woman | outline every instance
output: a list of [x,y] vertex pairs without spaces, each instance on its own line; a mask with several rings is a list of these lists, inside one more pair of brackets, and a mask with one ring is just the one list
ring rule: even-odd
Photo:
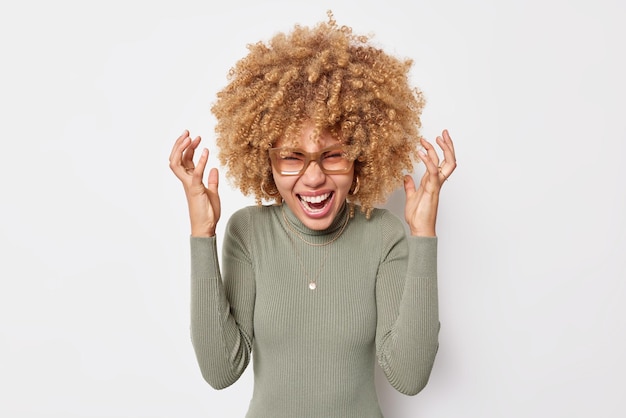
[[[368,39],[337,25],[329,11],[329,20],[311,28],[297,26],[289,33],[280,33],[267,42],[249,46],[249,54],[230,71],[228,83],[211,109],[217,119],[216,130],[220,161],[242,193],[256,197],[258,205],[236,211],[228,222],[223,240],[222,263],[218,263],[215,230],[220,217],[217,169],[211,168],[205,185],[203,180],[209,152],[205,148],[195,164],[194,155],[201,137],[191,138],[186,130],[175,142],[170,158],[170,167],[184,185],[191,224],[192,299],[192,341],[203,377],[217,390],[235,383],[254,355],[254,390],[247,417],[381,417],[373,380],[377,361],[392,385],[401,392],[415,395],[426,385],[437,350],[439,329],[436,274],[436,219],[440,188],[456,167],[453,143],[446,130],[436,140],[445,157],[441,162],[433,145],[419,136],[420,117],[424,102],[420,91],[409,86],[407,74],[412,64],[410,60],[399,60],[368,44]],[[374,208],[403,182],[406,195],[405,217],[411,232],[407,238],[402,222],[386,210]],[[427,168],[418,187],[407,173],[419,158]]]

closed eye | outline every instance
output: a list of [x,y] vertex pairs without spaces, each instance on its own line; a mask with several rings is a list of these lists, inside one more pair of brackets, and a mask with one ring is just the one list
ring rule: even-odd
[[295,152],[291,152],[289,153],[281,154],[281,156],[280,156],[282,160],[298,160],[300,161],[305,160],[305,156],[303,154]]
[[344,158],[344,154],[343,153],[339,151],[334,151],[336,152],[330,152],[324,155],[324,159],[340,158]]

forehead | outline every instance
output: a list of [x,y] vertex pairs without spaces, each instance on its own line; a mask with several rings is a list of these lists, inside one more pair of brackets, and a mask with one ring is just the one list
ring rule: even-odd
[[274,145],[274,147],[279,147],[286,146],[298,148],[310,152],[315,152],[333,145],[341,143],[327,130],[322,130],[317,133],[316,134],[314,125],[311,123],[305,123],[294,135],[289,138],[280,138]]

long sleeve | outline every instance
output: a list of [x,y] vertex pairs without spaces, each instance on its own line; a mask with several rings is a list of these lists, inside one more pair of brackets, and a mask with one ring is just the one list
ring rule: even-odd
[[[247,416],[251,418],[303,417],[380,418],[382,414],[377,401],[375,382],[375,354],[390,383],[400,392],[411,395],[419,392],[428,380],[438,346],[437,270],[436,238],[407,238],[403,224],[395,215],[384,209],[376,209],[369,220],[358,210],[341,235],[329,245],[311,245],[307,242],[324,243],[336,236],[348,214],[347,206],[328,230],[320,231],[307,229],[286,206],[245,207],[231,215],[224,234],[221,267],[218,263],[215,238],[192,238],[192,340],[202,375],[216,389],[227,387],[238,379],[254,356],[254,390]],[[312,291],[308,285],[313,276],[318,286]],[[290,221],[295,231],[286,225]],[[307,240],[298,239],[301,233]]]
[[403,227],[394,226],[397,220],[381,222],[383,245],[376,286],[376,296],[378,317],[376,342],[378,361],[391,385],[402,393],[413,395],[422,390],[428,381],[438,348],[439,319],[438,314],[437,273],[437,238],[419,237],[406,237]]
[[246,235],[249,231],[244,217],[236,226],[231,217],[225,234],[223,250],[223,280],[218,262],[216,238],[201,238],[191,237],[191,332],[193,348],[203,377],[215,389],[225,388],[235,382],[241,375],[249,363],[251,355],[253,335],[252,317],[253,317],[255,290],[253,270],[246,245]]

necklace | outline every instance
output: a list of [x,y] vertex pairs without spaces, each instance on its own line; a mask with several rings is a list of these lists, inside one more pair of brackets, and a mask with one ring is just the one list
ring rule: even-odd
[[288,236],[296,253],[297,259],[302,271],[307,279],[308,285],[309,290],[316,290],[317,286],[317,280],[319,276],[322,271],[329,253],[329,247],[324,248],[324,256],[317,272],[313,278],[309,276],[305,267],[303,263],[299,252],[290,236]]
[[293,240],[290,234],[287,235],[295,251],[298,262],[307,280],[309,290],[316,290],[317,286],[317,280],[323,269],[329,253],[329,249],[328,245],[336,241],[345,229],[350,218],[346,213],[346,220],[340,229],[331,240],[327,241],[328,242],[318,244],[307,241],[295,228],[289,221],[286,216],[283,205],[282,212],[283,218],[289,230],[297,235],[302,241],[311,246],[319,247],[321,246],[325,246],[324,252],[324,256],[320,264],[320,266],[317,272],[313,278],[309,276],[302,260],[300,253]]

